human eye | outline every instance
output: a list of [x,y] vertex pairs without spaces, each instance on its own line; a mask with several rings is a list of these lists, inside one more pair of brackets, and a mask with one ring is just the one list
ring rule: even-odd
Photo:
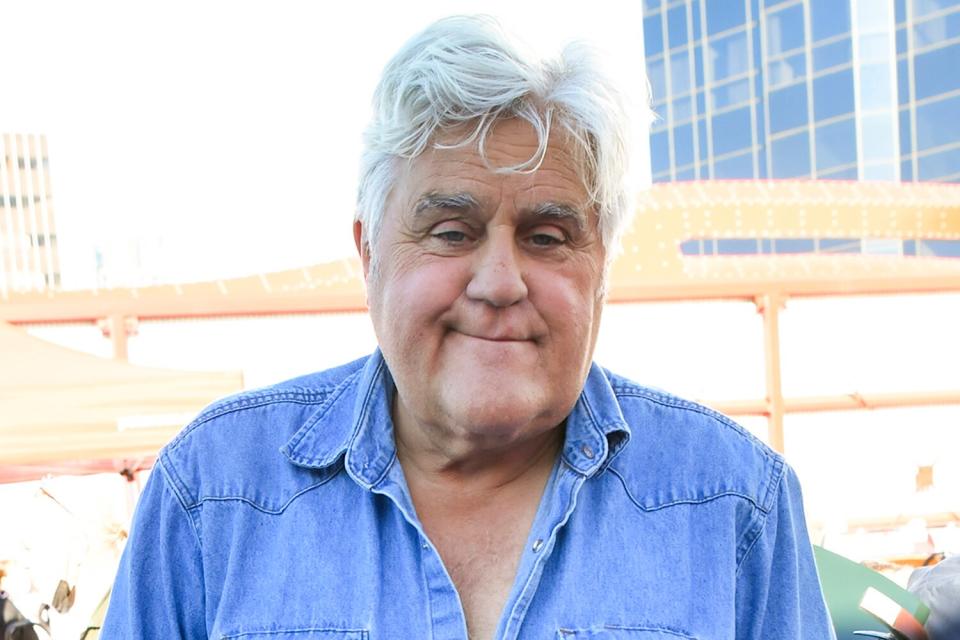
[[549,248],[561,246],[567,243],[567,236],[562,230],[552,227],[537,227],[529,233],[527,239],[530,244],[538,248]]
[[454,221],[447,221],[437,225],[429,232],[430,239],[445,246],[452,247],[459,247],[467,244],[471,241],[471,236],[469,231],[464,224]]
[[466,234],[461,231],[451,230],[439,231],[434,233],[432,237],[440,239],[452,244],[462,243],[467,239]]

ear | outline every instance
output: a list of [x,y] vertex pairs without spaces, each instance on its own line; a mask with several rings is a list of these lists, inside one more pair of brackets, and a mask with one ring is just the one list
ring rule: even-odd
[[368,242],[364,235],[363,224],[359,219],[354,222],[353,228],[355,244],[360,258],[363,270],[364,278],[366,280],[369,273],[370,259],[370,254]]

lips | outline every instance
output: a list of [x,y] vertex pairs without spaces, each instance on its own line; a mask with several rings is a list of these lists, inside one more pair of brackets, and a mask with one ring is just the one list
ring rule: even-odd
[[460,330],[456,330],[456,332],[471,338],[492,342],[502,342],[506,343],[511,342],[523,342],[534,341],[531,337],[509,334],[489,334],[477,333]]

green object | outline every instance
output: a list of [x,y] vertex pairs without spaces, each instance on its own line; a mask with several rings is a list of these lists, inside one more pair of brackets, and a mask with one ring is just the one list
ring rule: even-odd
[[831,615],[838,640],[864,640],[865,635],[854,635],[855,631],[891,632],[891,628],[876,617],[860,608],[861,601],[868,588],[872,588],[889,597],[921,624],[925,624],[930,612],[929,608],[917,597],[877,572],[818,546],[814,546],[814,553],[827,605]]

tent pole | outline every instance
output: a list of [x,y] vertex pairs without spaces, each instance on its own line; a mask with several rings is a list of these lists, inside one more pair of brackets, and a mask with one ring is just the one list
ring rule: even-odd
[[136,318],[124,316],[120,314],[113,314],[103,319],[98,323],[104,336],[111,339],[113,350],[113,358],[117,360],[127,362],[128,360],[128,341],[129,337],[136,334]]

